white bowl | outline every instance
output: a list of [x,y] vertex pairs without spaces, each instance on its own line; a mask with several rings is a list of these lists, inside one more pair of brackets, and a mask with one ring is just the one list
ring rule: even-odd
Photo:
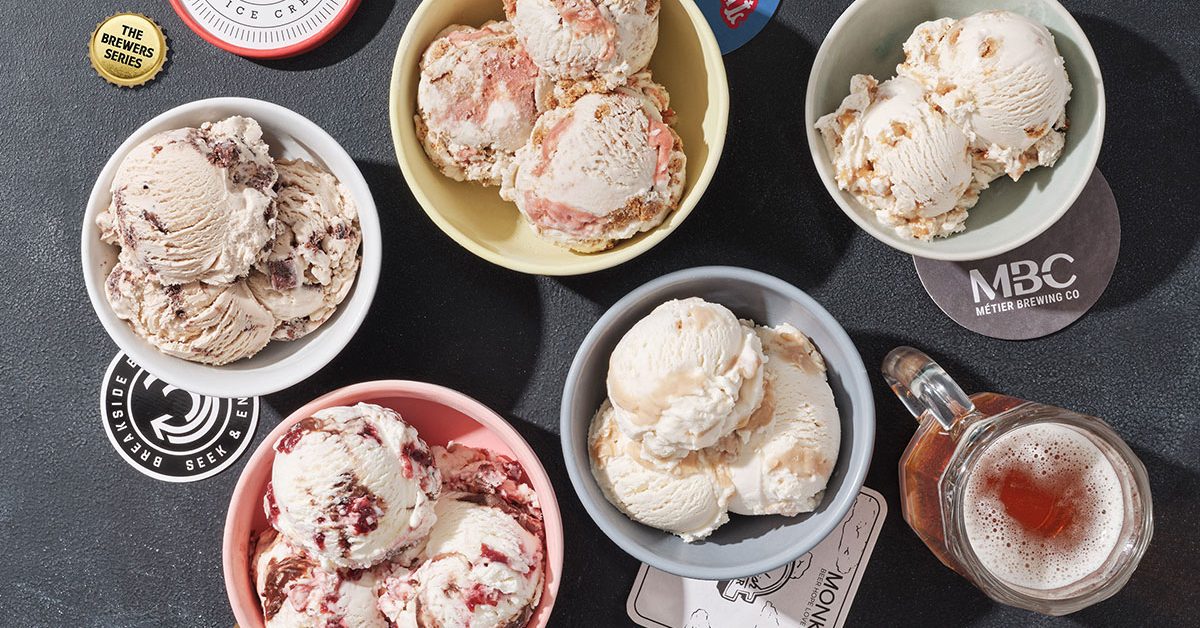
[[[349,343],[367,314],[380,276],[381,238],[377,210],[366,182],[350,155],[327,133],[307,118],[273,103],[244,98],[214,98],[188,103],[164,112],[140,127],[116,150],[99,175],[91,193],[82,226],[81,255],[84,277],[89,297],[104,328],[119,348],[152,374],[176,386],[196,393],[225,397],[249,397],[270,394],[300,382],[329,363]],[[303,339],[288,342],[274,341],[253,357],[222,366],[205,365],[164,354],[136,334],[126,322],[115,315],[104,293],[104,282],[117,260],[118,248],[102,242],[94,219],[110,204],[110,186],[119,164],[131,149],[155,133],[183,127],[196,127],[207,121],[217,121],[233,115],[249,116],[259,121],[274,158],[303,158],[328,168],[349,191],[357,205],[362,235],[362,262],[355,284],[332,318]]]
[[[1105,99],[1100,67],[1087,37],[1070,13],[1055,0],[856,0],[834,24],[815,57],[806,95],[805,117],[809,148],[816,168],[831,197],[850,218],[873,237],[898,250],[923,258],[956,261],[985,259],[1020,247],[1048,229],[1073,205],[1092,176],[1103,141],[1105,121]],[[1070,124],[1063,153],[1055,167],[1033,169],[1016,182],[1001,178],[982,194],[977,205],[970,212],[965,232],[927,242],[901,238],[850,194],[838,188],[825,144],[815,126],[817,118],[836,109],[848,92],[851,76],[860,73],[873,74],[880,82],[894,76],[896,65],[904,59],[902,45],[919,23],[943,17],[959,18],[989,9],[1006,9],[1044,23],[1053,35],[1060,54],[1064,57],[1073,92],[1066,109]]]

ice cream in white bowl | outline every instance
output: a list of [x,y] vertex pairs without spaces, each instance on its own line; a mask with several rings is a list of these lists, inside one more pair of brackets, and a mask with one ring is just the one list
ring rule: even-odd
[[[378,282],[381,254],[381,240],[376,210],[369,188],[353,160],[337,142],[313,122],[296,113],[272,103],[244,98],[214,98],[185,104],[161,114],[137,129],[112,155],[95,183],[83,218],[81,252],[84,277],[90,299],[103,327],[122,351],[157,377],[193,392],[224,397],[257,396],[274,392],[303,380],[332,360],[351,339],[368,312]],[[180,294],[199,307],[208,302],[220,307],[213,310],[235,315],[206,327],[215,331],[237,319],[263,333],[242,339],[235,334],[214,334],[212,351],[229,349],[223,339],[238,339],[237,358],[246,353],[254,356],[217,366],[181,358],[164,351],[192,349],[168,344],[177,334],[165,333],[149,338],[134,327],[143,323],[146,331],[160,330],[168,319],[138,308],[158,302],[135,297],[141,284],[131,275],[116,296],[130,296],[110,301],[105,285],[118,261],[119,250],[97,221],[113,202],[112,183],[130,153],[157,134],[178,129],[199,129],[202,125],[239,117],[255,120],[276,165],[304,159],[329,172],[354,206],[361,234],[361,262],[356,277],[347,281],[335,259],[299,259],[283,250],[267,254],[262,267],[270,274],[272,263],[293,259],[284,270],[278,262],[279,271],[304,272],[328,267],[331,273],[328,284],[330,293],[313,302],[303,302],[279,290],[280,282],[262,281],[257,284],[204,284],[224,278],[206,276],[206,266],[179,265],[167,248],[151,263],[173,265],[182,280],[192,280]],[[202,243],[207,256],[243,265],[238,246],[221,241],[222,224],[217,220]],[[269,342],[269,338],[299,335],[309,329],[277,327],[276,320],[302,311],[315,329],[293,342]],[[288,177],[317,194],[325,194],[319,181],[296,166]],[[236,207],[248,208],[266,186],[245,185],[232,191],[247,201]],[[139,211],[147,238],[137,240],[153,243],[154,222]],[[297,228],[291,237],[306,237],[307,222],[289,217]],[[256,140],[252,140],[237,157],[256,155]],[[335,310],[324,306],[326,297],[342,298]],[[302,198],[290,210],[304,213]],[[248,172],[236,177],[252,184]],[[253,212],[245,211],[243,218],[251,221]],[[133,274],[143,272],[134,261]]]
[[[1103,139],[1105,116],[1104,91],[1098,63],[1084,32],[1056,0],[856,0],[833,25],[814,61],[805,102],[805,120],[814,166],[836,204],[860,227],[890,247],[924,258],[959,261],[989,258],[1020,246],[1047,230],[1072,206],[1093,173]],[[906,144],[922,138],[906,135],[910,129],[923,133],[926,140],[938,137],[925,129],[945,128],[945,121],[960,129],[977,166],[967,187],[962,186],[965,170],[950,149],[962,143],[962,137],[942,138],[939,160],[914,167],[909,157],[894,155],[893,164],[876,162],[867,155],[887,152],[879,146],[893,143],[901,153]],[[880,96],[909,81],[920,85],[937,115],[901,115]],[[871,116],[889,124],[871,136],[872,147],[860,142],[862,160],[840,146],[839,138],[855,142],[868,123],[855,115],[871,108],[888,109]],[[850,101],[853,76],[872,76],[881,84],[874,92],[862,86],[856,99],[867,102],[862,109]],[[894,198],[886,198],[897,173],[920,176],[919,185],[897,187]],[[831,113],[837,114],[820,126],[817,121]],[[907,173],[888,168],[900,164]],[[957,194],[957,203],[945,200]],[[896,84],[887,80],[899,74]]]

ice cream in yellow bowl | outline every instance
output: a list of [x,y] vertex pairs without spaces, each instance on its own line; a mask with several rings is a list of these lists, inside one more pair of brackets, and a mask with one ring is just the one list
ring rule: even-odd
[[436,225],[466,249],[495,264],[530,274],[578,275],[616,266],[646,251],[670,234],[694,209],[715,172],[724,143],[729,110],[728,85],[718,45],[699,8],[688,0],[653,1],[630,12],[625,4],[603,1],[579,9],[544,0],[425,0],[415,12],[399,44],[391,80],[390,121],[399,164],[411,192]]

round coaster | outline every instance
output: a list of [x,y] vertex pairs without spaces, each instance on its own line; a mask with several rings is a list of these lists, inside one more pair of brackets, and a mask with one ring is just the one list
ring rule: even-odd
[[216,475],[237,460],[253,439],[259,411],[259,398],[221,398],[201,395],[180,389],[161,380],[143,369],[121,351],[109,365],[103,381],[100,398],[100,408],[105,430],[112,445],[129,464],[145,475],[168,482],[192,482]]
[[184,23],[208,42],[225,50],[245,57],[271,59],[289,57],[306,52],[324,43],[341,29],[357,9],[360,0],[171,0],[172,5]]
[[697,4],[705,15],[718,41],[722,54],[727,54],[741,47],[761,32],[777,10],[780,0],[696,0]]
[[923,285],[936,304],[952,319],[967,329],[989,337],[1010,340],[1024,340],[1042,337],[1063,329],[1083,316],[1097,302],[1109,283],[1116,265],[1120,246],[1120,221],[1115,197],[1101,173],[1096,169],[1079,198],[1068,212],[1050,229],[1024,246],[999,256],[977,261],[947,262],[914,257],[916,268]]

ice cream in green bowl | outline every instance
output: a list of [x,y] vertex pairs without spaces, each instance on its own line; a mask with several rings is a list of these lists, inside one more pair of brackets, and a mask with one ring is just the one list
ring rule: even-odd
[[891,247],[924,258],[961,261],[987,258],[1017,248],[1048,229],[1074,204],[1093,172],[1102,142],[1105,116],[1104,91],[1098,63],[1085,34],[1068,12],[1055,0],[857,0],[835,23],[816,57],[809,82],[805,113],[809,144],[816,169],[837,205],[864,230]]

